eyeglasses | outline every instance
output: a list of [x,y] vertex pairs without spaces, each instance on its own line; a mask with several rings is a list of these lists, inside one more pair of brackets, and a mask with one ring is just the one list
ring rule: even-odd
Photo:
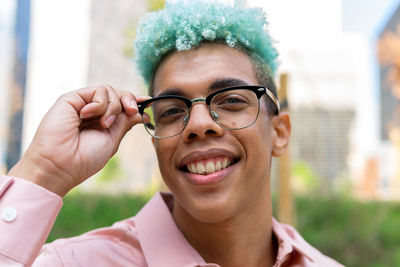
[[259,100],[263,94],[266,94],[272,101],[276,107],[275,114],[279,113],[280,106],[278,100],[270,90],[264,86],[236,86],[222,89],[212,93],[204,98],[189,99],[178,95],[166,95],[160,96],[138,103],[138,110],[142,117],[145,128],[150,135],[156,138],[166,138],[175,136],[181,133],[189,122],[191,109],[192,105],[203,101],[209,108],[209,113],[212,119],[223,128],[230,130],[244,129],[254,124],[258,117],[260,106]]

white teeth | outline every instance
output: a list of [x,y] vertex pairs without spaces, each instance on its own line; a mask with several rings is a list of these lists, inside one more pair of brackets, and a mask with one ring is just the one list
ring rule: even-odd
[[220,159],[214,163],[213,161],[207,161],[205,165],[201,162],[195,163],[197,164],[192,163],[187,165],[187,169],[188,169],[190,173],[199,174],[209,174],[220,170],[226,168],[231,165],[230,164],[230,160],[226,158],[224,158],[221,163]]
[[224,158],[222,162],[222,168],[226,168],[228,164],[228,159],[226,158]]
[[222,166],[220,161],[216,161],[218,162],[215,164],[215,170],[218,171],[222,169]]
[[197,173],[197,169],[195,165],[196,164],[191,163],[193,164],[190,164],[191,171],[189,168],[190,172],[195,173]]
[[202,174],[205,173],[206,170],[204,165],[201,163],[197,163],[196,168],[197,166],[197,172],[198,174]]
[[209,161],[208,163],[207,161],[206,168],[206,173],[209,173],[207,174],[215,172],[215,166],[213,162]]

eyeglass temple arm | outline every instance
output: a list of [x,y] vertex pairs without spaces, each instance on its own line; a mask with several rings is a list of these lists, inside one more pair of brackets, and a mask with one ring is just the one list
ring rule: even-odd
[[266,89],[266,93],[269,97],[275,104],[277,108],[278,112],[277,113],[281,112],[280,111],[280,105],[279,101],[271,91],[267,88]]

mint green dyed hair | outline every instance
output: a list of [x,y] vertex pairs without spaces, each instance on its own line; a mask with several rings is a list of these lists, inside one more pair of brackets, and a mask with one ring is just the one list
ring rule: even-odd
[[267,29],[266,15],[261,8],[248,8],[243,1],[237,1],[233,4],[223,3],[215,1],[183,0],[166,3],[165,9],[145,14],[140,20],[134,45],[138,68],[146,83],[151,86],[154,74],[162,59],[172,52],[189,50],[199,46],[203,43],[222,43],[234,48],[245,51],[253,60],[265,62],[264,68],[270,78],[274,76],[277,68],[277,52]]

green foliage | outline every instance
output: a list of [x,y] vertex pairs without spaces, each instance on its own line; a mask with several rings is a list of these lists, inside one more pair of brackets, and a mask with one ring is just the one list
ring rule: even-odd
[[400,225],[400,209],[399,204],[379,202],[365,202],[361,203],[347,198],[339,198],[303,197],[297,199],[296,203],[298,230],[306,240],[324,253],[334,258],[347,266],[361,267],[362,266],[400,266],[400,231],[398,230]]
[[116,154],[111,158],[103,169],[98,173],[98,177],[96,179],[97,182],[102,183],[110,181],[114,179],[118,179],[123,177],[124,173],[121,168],[119,161],[120,161],[118,155]]
[[303,161],[297,161],[292,164],[292,183],[293,181],[294,190],[298,193],[306,194],[310,192],[314,191],[318,188],[319,184],[319,180],[317,176],[312,169],[312,167],[307,163]]
[[[315,195],[311,197],[296,197],[297,224],[296,228],[307,241],[325,254],[337,260],[347,266],[357,267],[366,266],[400,266],[400,207],[397,203],[379,202],[360,202],[347,198],[321,197]],[[109,196],[99,195],[74,194],[65,197],[63,207],[48,240],[49,241],[59,238],[73,236],[99,227],[108,226],[115,222],[135,215],[138,211],[148,200],[150,196],[134,195]]]
[[148,0],[148,5],[149,11],[156,11],[160,9],[164,8],[165,2],[165,0]]

